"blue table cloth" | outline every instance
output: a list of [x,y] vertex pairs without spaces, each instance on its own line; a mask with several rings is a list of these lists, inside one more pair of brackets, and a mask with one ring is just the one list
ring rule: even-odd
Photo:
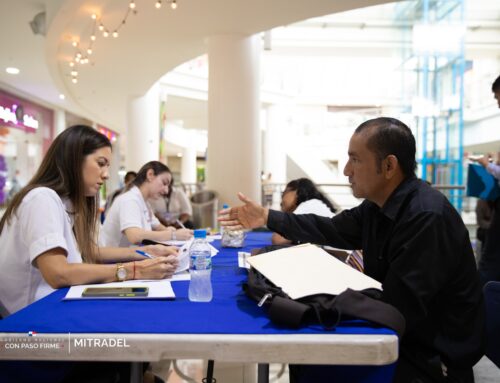
[[[97,300],[63,301],[67,288],[61,289],[0,321],[0,332],[26,333],[33,331],[40,333],[108,333],[227,334],[288,334],[325,333],[320,326],[305,327],[298,330],[279,327],[270,322],[264,309],[259,307],[243,293],[241,285],[246,279],[247,271],[238,267],[238,251],[249,251],[269,244],[271,234],[264,232],[248,233],[243,249],[220,248],[220,240],[211,243],[221,251],[213,258],[212,282],[213,286],[213,300],[208,303],[193,303],[188,300],[188,281],[177,281],[172,284],[176,296],[176,300]],[[348,367],[338,370],[336,374],[347,374],[347,381],[386,382],[391,380],[394,365],[384,366]],[[340,322],[338,327],[328,333],[345,334],[395,334],[392,330],[372,325],[364,321]],[[360,374],[364,377],[354,379],[354,374]]]

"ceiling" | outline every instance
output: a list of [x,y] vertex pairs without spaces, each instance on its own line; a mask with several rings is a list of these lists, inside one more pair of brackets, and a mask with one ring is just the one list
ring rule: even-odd
[[[131,14],[119,32],[119,38],[104,38],[99,32],[92,49],[91,63],[78,69],[78,84],[71,83],[69,63],[74,58],[75,50],[71,42],[78,41],[81,47],[86,48],[89,44],[93,26],[91,14],[95,13],[110,30],[120,24],[127,11],[128,2],[123,0],[0,0],[0,86],[19,95],[37,99],[40,103],[70,111],[109,127],[119,132],[125,132],[126,110],[129,99],[143,95],[163,75],[180,64],[207,51],[207,39],[211,36],[226,34],[250,35],[309,18],[386,2],[388,0],[355,0],[343,1],[321,0],[256,0],[252,1],[234,0],[177,0],[178,8],[174,11],[165,3],[161,9],[155,9],[155,0],[135,0],[137,14]],[[43,11],[47,14],[45,36],[33,34],[29,24],[36,14]],[[20,68],[20,74],[13,76],[6,73],[4,69],[9,66]],[[60,94],[66,95],[64,101],[59,98]]]

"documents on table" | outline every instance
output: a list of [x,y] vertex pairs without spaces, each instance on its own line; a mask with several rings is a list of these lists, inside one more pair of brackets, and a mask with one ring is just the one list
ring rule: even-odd
[[[152,281],[140,280],[130,280],[132,281],[106,283],[100,284],[79,285],[70,287],[70,288],[64,299],[64,300],[97,299],[132,299],[136,300],[141,299],[175,299],[175,294],[171,285],[170,280],[156,280]],[[130,287],[148,287],[148,296],[136,296],[132,297],[128,296],[120,297],[87,297],[81,296],[86,288],[105,288],[108,287],[113,287],[117,288]]]
[[337,295],[349,288],[356,290],[371,288],[382,289],[381,283],[347,265],[317,246],[305,244],[269,252],[250,257],[246,260],[249,264],[260,272],[277,286],[278,286],[293,299],[311,295],[324,293]]

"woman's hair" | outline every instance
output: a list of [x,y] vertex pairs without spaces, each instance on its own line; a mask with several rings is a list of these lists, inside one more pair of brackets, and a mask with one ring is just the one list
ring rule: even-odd
[[83,164],[86,156],[103,147],[112,147],[107,137],[90,127],[82,125],[76,125],[67,129],[57,136],[46,153],[39,168],[29,183],[16,194],[6,210],[0,222],[0,234],[5,225],[10,223],[12,217],[16,212],[25,196],[32,190],[38,187],[46,187],[52,189],[62,198],[67,198],[72,202],[73,211],[67,213],[74,214],[74,232],[79,249],[85,262],[90,263],[97,263],[97,247],[96,240],[98,208],[97,204],[98,196],[85,197],[85,187],[83,179]]
[[317,199],[322,201],[335,214],[336,210],[332,203],[319,191],[315,185],[310,179],[306,178],[300,178],[295,180],[290,181],[286,186],[284,193],[291,191],[296,191],[297,198],[296,201],[296,206],[298,206],[303,202],[313,199]]
[[147,177],[147,172],[152,168],[154,175],[158,175],[166,172],[171,174],[170,170],[167,166],[162,163],[158,161],[150,161],[141,167],[137,174],[135,178],[126,188],[127,191],[133,186],[139,187],[146,181]]

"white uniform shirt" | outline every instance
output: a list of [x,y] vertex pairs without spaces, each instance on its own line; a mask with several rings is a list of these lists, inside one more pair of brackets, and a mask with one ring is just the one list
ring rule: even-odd
[[66,250],[68,263],[83,263],[73,232],[73,216],[67,213],[72,211],[70,201],[61,199],[57,193],[50,188],[39,187],[32,190],[25,196],[16,213],[11,218],[10,224],[5,225],[0,236],[0,300],[9,315],[54,291],[43,278],[38,268],[34,267],[34,260],[44,252],[59,247]]
[[191,217],[193,214],[192,207],[190,202],[187,196],[182,189],[174,187],[170,196],[170,200],[168,203],[168,211],[167,208],[167,202],[168,200],[164,198],[160,198],[156,200],[150,200],[151,205],[155,213],[157,213],[164,217],[167,221],[172,222],[179,218],[181,214],[187,214]]
[[302,202],[293,212],[293,213],[298,215],[303,214],[313,214],[330,218],[335,215],[326,204],[322,201],[318,199],[313,199]]
[[107,213],[100,233],[99,244],[105,247],[127,247],[131,245],[124,233],[125,229],[136,227],[145,230],[149,231],[161,224],[153,213],[152,209],[144,199],[138,187],[133,186],[130,190],[116,197],[111,207]]

